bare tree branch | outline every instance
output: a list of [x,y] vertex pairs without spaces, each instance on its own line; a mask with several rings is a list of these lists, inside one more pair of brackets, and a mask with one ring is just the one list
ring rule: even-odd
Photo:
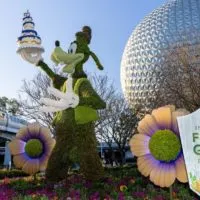
[[93,84],[97,91],[101,96],[107,105],[106,109],[99,111],[100,119],[96,124],[96,133],[97,137],[100,142],[105,142],[109,147],[112,151],[113,142],[116,144],[121,154],[122,158],[129,140],[134,133],[138,120],[138,119],[133,110],[131,110],[122,95],[118,93],[113,84],[113,82],[109,81],[108,76],[101,76],[97,77],[96,74],[92,80]]
[[[95,74],[89,78],[91,80],[92,84],[97,92],[101,97],[107,104],[106,109],[98,111],[100,116],[100,120],[95,123],[95,128],[97,137],[99,141],[106,142],[111,149],[114,142],[117,144],[120,151],[122,152],[125,148],[129,139],[132,135],[138,119],[137,118],[132,110],[129,109],[127,104],[122,96],[118,94],[117,90],[116,90],[112,81],[106,76],[98,76]],[[41,97],[48,97],[47,89],[50,84],[50,80],[47,76],[42,73],[38,73],[32,81],[28,81],[24,80],[23,85],[20,92],[20,103],[21,109],[23,113],[28,119],[37,121],[47,126],[53,130],[52,124],[53,116],[52,114],[43,113],[38,111],[38,110],[41,105],[39,101]],[[53,96],[50,97],[53,98]]]
[[162,68],[154,71],[153,76],[159,86],[158,90],[156,90],[155,98],[153,100],[152,109],[161,106],[168,104],[173,104],[180,108],[185,108],[191,112],[194,111],[200,107],[200,60],[199,53],[200,47],[198,46],[191,45],[186,42],[182,46],[174,45],[165,57],[165,62]]
[[36,121],[42,124],[48,126],[52,131],[53,129],[51,122],[52,124],[53,115],[48,113],[44,113],[39,111],[39,108],[41,105],[40,101],[39,101],[41,97],[49,97],[49,94],[47,93],[47,89],[50,85],[50,80],[47,76],[40,72],[36,75],[32,81],[23,80],[23,84],[20,91],[19,96],[19,101],[21,109],[23,113],[23,114],[27,119]]

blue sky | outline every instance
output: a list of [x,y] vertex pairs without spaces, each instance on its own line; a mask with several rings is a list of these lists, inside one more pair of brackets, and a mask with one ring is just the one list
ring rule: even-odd
[[22,28],[22,20],[23,14],[28,8],[35,23],[35,29],[42,39],[42,44],[45,49],[45,53],[43,55],[44,59],[51,67],[52,63],[49,58],[54,46],[54,40],[60,40],[62,47],[67,50],[69,46],[70,42],[74,40],[74,34],[81,29],[83,25],[88,25],[92,28],[93,34],[92,40],[90,46],[91,50],[96,53],[104,67],[105,71],[98,71],[92,59],[85,65],[84,69],[91,73],[96,72],[103,75],[106,74],[114,81],[116,86],[119,91],[121,90],[120,79],[120,64],[123,51],[126,43],[135,26],[148,14],[154,9],[166,2],[168,0],[80,0],[59,0],[55,1],[45,0],[40,1],[38,0],[21,0],[17,1],[9,0],[4,0],[1,2],[0,15],[0,25],[1,29],[0,34],[0,71],[1,69],[0,77],[1,81],[0,88],[0,96],[6,96],[10,98],[17,98],[23,79],[32,80],[39,70],[40,69],[23,60],[16,52],[17,47],[16,40],[20,36]]

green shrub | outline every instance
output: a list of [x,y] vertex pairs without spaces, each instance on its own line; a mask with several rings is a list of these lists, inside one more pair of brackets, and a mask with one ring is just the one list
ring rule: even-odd
[[31,182],[27,182],[26,180],[20,179],[18,180],[11,181],[11,184],[10,182],[9,186],[16,191],[25,191],[31,189],[33,190],[38,189],[44,188],[45,184],[44,186],[44,182],[33,182],[35,181]]
[[4,179],[5,177],[12,178],[17,177],[21,177],[30,176],[21,170],[13,169],[11,170],[0,170],[0,179]]
[[24,195],[20,195],[18,196],[13,198],[13,200],[48,200],[48,197],[47,197],[43,195],[44,196],[38,195],[40,196],[33,197],[29,195],[23,196]]

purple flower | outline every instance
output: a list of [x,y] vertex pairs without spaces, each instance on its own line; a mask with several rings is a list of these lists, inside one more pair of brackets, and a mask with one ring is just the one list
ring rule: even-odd
[[11,152],[12,155],[14,155],[13,160],[14,163],[17,168],[22,168],[23,171],[29,174],[33,174],[39,171],[44,171],[46,168],[49,157],[52,151],[55,144],[55,139],[52,138],[50,131],[48,128],[40,126],[38,123],[33,123],[20,129],[17,134],[15,139],[12,140],[9,144],[9,148]]
[[111,198],[107,193],[106,196],[105,195],[104,200],[111,200]]
[[100,197],[99,192],[94,192],[96,193],[91,194],[89,198],[89,200],[100,200]]
[[145,177],[149,176],[151,181],[156,185],[162,187],[167,187],[171,186],[174,182],[176,178],[181,182],[186,183],[188,181],[183,153],[181,147],[180,137],[178,128],[177,117],[186,115],[189,112],[184,109],[175,109],[175,106],[171,105],[167,105],[153,110],[151,114],[146,114],[144,118],[138,123],[138,130],[139,134],[134,134],[129,143],[132,151],[134,155],[138,157],[137,162],[138,169]]
[[166,200],[163,196],[159,195],[155,197],[154,200]]
[[78,190],[72,190],[70,193],[70,197],[74,199],[80,199],[80,191]]
[[139,198],[145,198],[146,196],[145,192],[133,192],[133,196]]
[[0,200],[9,200],[13,198],[15,195],[16,197],[16,194],[14,190],[7,187],[7,185],[0,185]]
[[86,181],[84,185],[85,185],[86,188],[91,188],[92,186],[92,182],[88,181]]

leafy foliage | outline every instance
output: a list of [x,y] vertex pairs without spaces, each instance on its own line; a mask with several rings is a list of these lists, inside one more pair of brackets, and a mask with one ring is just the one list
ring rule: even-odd
[[43,188],[45,185],[44,181],[37,181],[27,182],[27,181],[23,179],[19,179],[19,180],[10,181],[12,182],[8,185],[17,191],[22,192],[23,192],[30,189],[34,190]]
[[20,170],[14,169],[10,170],[9,171],[7,170],[0,170],[0,179],[3,179],[7,177],[7,178],[20,177],[30,176],[24,172]]

